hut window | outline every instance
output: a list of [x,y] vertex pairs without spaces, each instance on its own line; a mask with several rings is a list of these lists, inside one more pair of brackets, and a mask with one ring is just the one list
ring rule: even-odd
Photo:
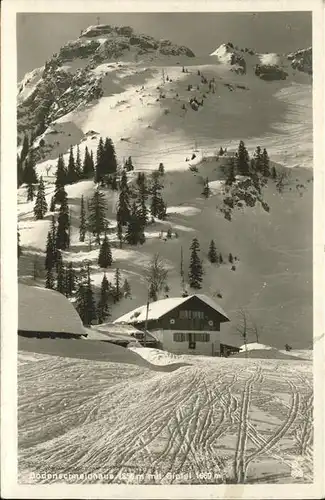
[[173,338],[174,342],[184,342],[185,340],[185,334],[181,332],[177,332],[173,334]]

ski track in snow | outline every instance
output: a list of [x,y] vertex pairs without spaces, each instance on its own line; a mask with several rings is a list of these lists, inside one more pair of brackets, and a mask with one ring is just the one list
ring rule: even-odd
[[[277,472],[276,482],[303,482],[312,480],[312,412],[304,409],[312,406],[311,367],[307,370],[304,362],[268,360],[248,360],[211,358],[205,363],[194,357],[187,358],[193,364],[169,373],[154,372],[142,367],[38,355],[33,356],[19,353],[19,474],[26,482],[46,482],[51,480],[31,479],[31,472],[111,473],[110,477],[103,482],[153,484],[245,482],[258,482],[262,472],[265,483]],[[291,473],[293,463],[301,463],[304,477],[292,478]],[[145,474],[140,480],[133,479],[130,473]],[[88,478],[79,478],[78,482],[84,483],[96,481]],[[203,478],[203,473],[211,473],[213,477]],[[159,480],[149,474],[159,473]],[[253,474],[257,463],[259,473]],[[121,473],[130,474],[121,478]]]

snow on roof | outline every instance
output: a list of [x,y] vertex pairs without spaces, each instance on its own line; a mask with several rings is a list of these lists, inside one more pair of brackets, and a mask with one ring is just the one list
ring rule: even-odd
[[[179,297],[163,299],[153,302],[149,304],[148,320],[156,320],[160,318],[170,311],[194,297],[196,297],[223,316],[228,322],[229,318],[219,305],[207,296],[202,294],[195,294],[187,297]],[[139,307],[115,320],[114,323],[129,323],[134,324],[144,322],[146,319],[146,314],[147,306],[145,305]]]
[[18,330],[34,332],[45,332],[68,333],[79,335],[85,335],[85,331],[80,318],[77,312],[73,306],[65,296],[56,291],[28,285],[18,284]]
[[247,352],[248,351],[253,350],[258,350],[263,349],[265,350],[274,349],[272,346],[266,345],[260,343],[254,342],[250,342],[252,343],[247,343],[245,348],[245,344],[240,346],[240,351],[245,351],[247,347]]

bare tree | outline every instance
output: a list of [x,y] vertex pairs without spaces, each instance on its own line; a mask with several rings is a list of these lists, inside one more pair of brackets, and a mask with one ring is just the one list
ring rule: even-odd
[[244,341],[245,349],[245,356],[247,359],[247,343],[248,327],[247,314],[244,309],[241,308],[238,313],[238,317],[239,323],[237,327],[236,326],[236,331],[240,334]]
[[165,266],[164,262],[161,258],[157,252],[152,258],[149,264],[145,270],[145,278],[147,282],[148,286],[148,290],[154,294],[158,297],[160,292],[161,292],[166,284],[167,277],[168,271]]
[[282,170],[277,172],[276,187],[276,188],[280,194],[283,193],[284,189],[289,185],[290,185],[291,178],[291,174],[289,170],[288,169],[284,169]]
[[247,357],[247,346],[248,336],[254,335],[258,344],[259,342],[259,337],[260,333],[259,328],[257,324],[250,314],[245,311],[245,310],[241,308],[238,313],[238,325],[236,330],[242,337],[244,341],[246,357]]

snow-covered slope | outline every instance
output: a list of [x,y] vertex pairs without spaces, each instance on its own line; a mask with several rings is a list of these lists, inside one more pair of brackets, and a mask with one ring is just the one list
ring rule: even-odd
[[[257,360],[213,358],[202,361],[196,360],[192,366],[184,366],[172,372],[157,372],[141,366],[115,362],[104,362],[19,352],[18,437],[18,459],[19,481],[25,484],[63,482],[67,483],[192,484],[249,483],[309,483],[313,481],[313,404],[311,363],[291,360]],[[59,473],[79,474],[60,480]],[[44,475],[53,471],[57,474],[57,478]],[[73,343],[89,344],[80,340]]]
[[[197,58],[188,49],[137,34],[127,27],[117,29],[105,25],[87,29],[77,40],[66,45],[46,63],[41,78],[39,70],[35,72],[36,88],[18,104],[18,128],[20,132],[27,131],[44,120],[33,145],[38,158],[37,171],[45,178],[48,201],[51,197],[58,155],[63,153],[67,163],[69,147],[79,145],[82,158],[86,147],[95,154],[100,136],[112,138],[120,165],[131,154],[136,171],[150,172],[163,162],[165,167],[164,197],[169,208],[166,222],[157,221],[146,228],[147,241],[143,246],[118,248],[116,234],[110,234],[113,250],[114,265],[107,273],[111,278],[117,265],[130,282],[136,295],[113,307],[112,320],[146,303],[146,290],[143,278],[143,268],[158,251],[168,264],[170,296],[180,296],[179,262],[181,245],[184,249],[185,269],[188,263],[188,249],[194,234],[199,238],[205,270],[202,292],[214,298],[222,294],[221,305],[231,318],[230,330],[238,308],[246,307],[263,328],[262,341],[283,348],[284,342],[303,349],[311,339],[312,242],[312,172],[300,167],[312,168],[312,108],[310,75],[290,68],[292,61],[281,55],[280,65],[286,60],[288,76],[285,80],[266,81],[255,75],[255,65],[275,62],[273,54],[264,59],[255,51],[223,47],[224,55],[235,51],[246,63],[246,73],[233,71],[234,65],[219,61],[217,57]],[[280,195],[271,181],[265,189],[264,197],[270,208],[269,214],[257,207],[235,213],[231,223],[215,208],[221,205],[224,187],[220,168],[228,159],[218,159],[216,153],[221,145],[235,151],[241,138],[245,142],[251,155],[257,145],[267,148],[272,161],[293,167],[290,184]],[[42,221],[33,221],[33,204],[26,204],[26,189],[20,188],[18,194],[21,241],[26,254],[20,259],[20,274],[26,282],[32,274],[31,254],[43,267],[42,256],[51,213]],[[98,247],[79,243],[78,224],[81,194],[88,198],[95,188],[91,180],[67,187],[72,216],[72,248],[63,257],[80,265],[87,259],[91,261],[94,282],[98,286],[103,274],[97,266]],[[207,259],[207,248],[212,237],[225,258],[224,266],[212,266]],[[117,193],[105,190],[112,230],[115,224]],[[212,196],[207,200],[202,198],[202,180],[209,177]],[[235,272],[227,259],[229,252],[239,257]],[[195,97],[204,104],[195,111],[188,102]],[[168,240],[164,237],[168,229],[172,230],[173,238]],[[196,166],[198,173],[188,171],[191,164]]]

